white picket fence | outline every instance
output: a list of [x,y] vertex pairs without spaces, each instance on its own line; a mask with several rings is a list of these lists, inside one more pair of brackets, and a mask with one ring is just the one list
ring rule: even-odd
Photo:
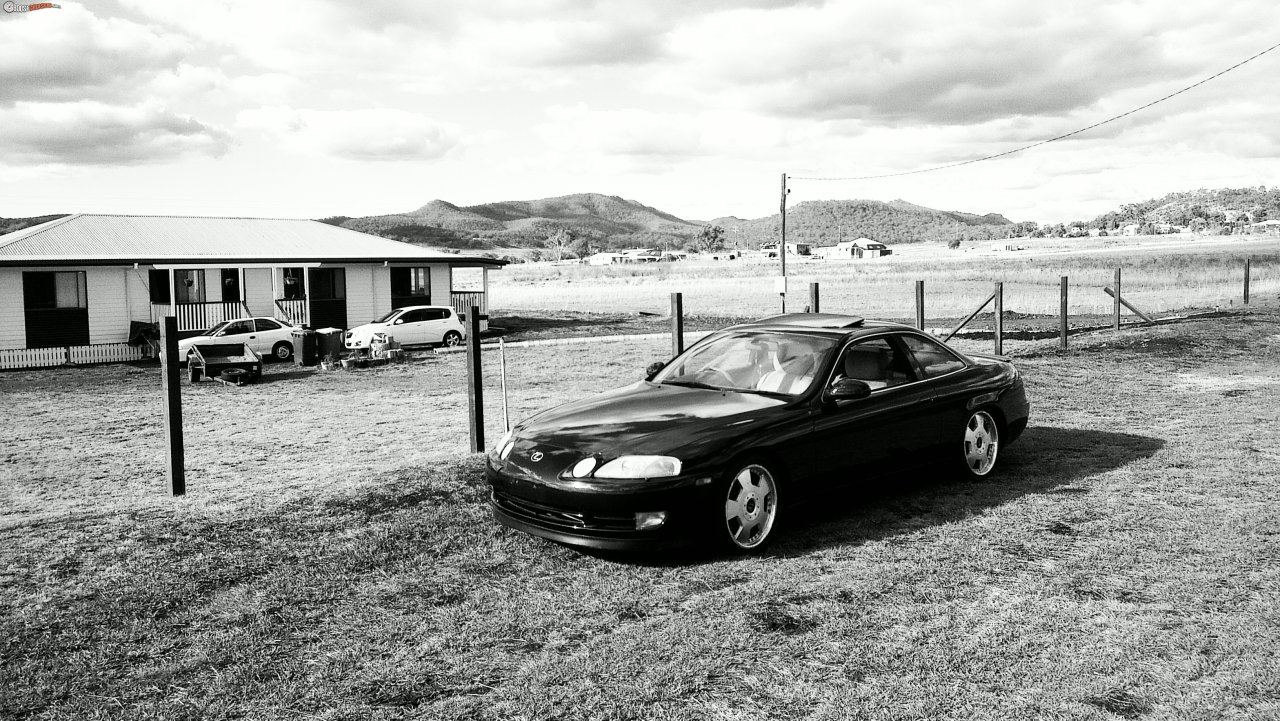
[[32,349],[14,349],[0,350],[0,370],[119,362],[142,360],[147,356],[145,347],[132,346],[126,343]]

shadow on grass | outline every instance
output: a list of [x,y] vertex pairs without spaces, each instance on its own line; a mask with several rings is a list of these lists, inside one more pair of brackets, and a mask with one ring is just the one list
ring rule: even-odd
[[[781,520],[776,537],[766,555],[796,555],[831,546],[858,544],[916,532],[926,527],[960,521],[1023,496],[1034,494],[1089,494],[1086,482],[1092,477],[1155,455],[1165,444],[1161,439],[1129,433],[1030,426],[1015,445],[1003,450],[996,472],[982,481],[959,480],[954,472],[931,465],[869,475],[842,488],[840,478],[827,479],[829,487]],[[619,562],[658,566],[699,564],[725,558],[725,554],[698,546],[666,553],[591,554]]]

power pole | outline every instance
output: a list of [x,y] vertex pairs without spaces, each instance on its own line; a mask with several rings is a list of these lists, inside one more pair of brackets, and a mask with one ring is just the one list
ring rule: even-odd
[[783,285],[782,302],[781,309],[784,314],[786,310],[785,282],[786,276],[786,254],[787,250],[786,239],[786,202],[789,191],[787,187],[787,176],[785,172],[781,176],[781,198],[780,202],[781,224],[781,239],[779,245],[779,256],[781,260],[781,273]]

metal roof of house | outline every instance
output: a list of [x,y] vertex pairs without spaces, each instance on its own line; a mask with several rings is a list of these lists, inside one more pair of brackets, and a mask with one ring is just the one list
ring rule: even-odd
[[240,218],[75,214],[5,235],[0,235],[0,266],[37,265],[97,265],[130,263],[156,264],[323,262],[327,263],[396,262],[414,261],[443,262],[455,266],[503,266],[506,261],[440,252],[312,220]]

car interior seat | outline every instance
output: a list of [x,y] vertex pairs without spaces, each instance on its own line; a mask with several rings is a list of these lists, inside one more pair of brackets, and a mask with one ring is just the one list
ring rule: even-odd
[[889,386],[888,371],[890,363],[889,350],[870,346],[853,346],[846,351],[843,362],[844,375],[848,378],[863,381],[873,390]]
[[756,385],[756,390],[793,394],[801,393],[809,387],[813,380],[816,362],[813,351],[805,349],[808,351],[795,354],[783,360],[773,359],[775,369],[762,374]]

